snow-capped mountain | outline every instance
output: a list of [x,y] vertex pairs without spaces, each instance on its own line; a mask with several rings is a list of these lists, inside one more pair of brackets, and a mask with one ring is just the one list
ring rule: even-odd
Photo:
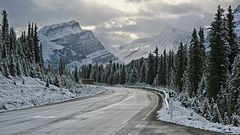
[[48,26],[46,26],[39,30],[39,33],[38,31],[40,42],[42,43],[43,49],[43,54],[44,60],[45,62],[49,61],[53,64],[57,64],[58,63],[60,58],[62,57],[65,61],[65,62],[69,67],[73,67],[76,65],[80,66],[84,64],[93,63],[105,63],[111,60],[113,61],[117,60],[117,57],[116,57],[111,53],[105,49],[101,42],[95,37],[92,31],[86,30],[81,29],[81,28],[78,22],[74,21],[69,21],[71,22],[67,22],[59,24],[55,24]]
[[234,10],[234,14],[236,23],[236,32],[240,40],[240,5]]
[[149,53],[154,51],[157,46],[159,50],[159,53],[162,53],[165,48],[168,51],[172,49],[175,51],[177,50],[181,41],[184,43],[189,43],[191,38],[190,37],[191,34],[188,32],[182,31],[172,27],[166,26],[162,31],[161,33],[153,37],[150,37],[137,39],[128,44],[120,46],[114,53],[118,58],[126,63],[128,63],[135,59],[137,59],[143,57],[147,57]]

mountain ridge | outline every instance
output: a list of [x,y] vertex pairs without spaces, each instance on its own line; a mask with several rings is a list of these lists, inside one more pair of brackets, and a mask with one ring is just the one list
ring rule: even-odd
[[65,22],[57,24],[54,24],[46,26],[39,30],[39,38],[42,43],[43,47],[43,51],[44,61],[45,63],[49,61],[54,64],[57,64],[60,58],[63,58],[68,67],[72,67],[79,66],[90,63],[105,63],[109,61],[114,61],[118,60],[118,58],[114,56],[114,55],[104,48],[104,47],[101,42],[97,39],[92,31],[82,29],[80,25],[77,21],[72,20],[72,21]]
[[119,49],[114,52],[119,59],[127,63],[131,62],[132,60],[137,59],[143,57],[147,57],[149,53],[150,52],[154,51],[157,46],[159,50],[159,53],[162,53],[165,48],[168,52],[171,49],[176,51],[179,46],[180,42],[187,43],[191,42],[190,41],[190,32],[183,31],[169,26],[165,26],[161,32],[157,35],[151,37],[147,37],[138,39],[132,41],[128,44],[123,45],[119,47]]

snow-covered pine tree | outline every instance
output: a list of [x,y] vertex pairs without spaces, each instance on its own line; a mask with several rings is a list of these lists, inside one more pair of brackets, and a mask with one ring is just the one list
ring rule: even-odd
[[168,56],[168,65],[167,63],[168,67],[168,71],[167,80],[168,85],[170,88],[174,88],[175,76],[175,64],[173,63],[175,63],[174,59],[174,55],[175,55],[173,50],[170,50]]
[[155,60],[154,66],[155,64],[154,69],[155,73],[154,74],[154,78],[155,78],[157,74],[157,71],[159,64],[158,60],[159,62],[159,55],[158,48],[157,46],[153,53],[155,54],[155,57],[154,62]]
[[13,54],[11,54],[10,57],[9,70],[10,75],[12,76],[16,76],[16,69],[15,62]]
[[146,67],[145,62],[143,62],[140,69],[140,82],[143,82],[141,83],[146,82]]
[[128,80],[128,83],[131,85],[135,84],[138,80],[139,78],[139,76],[135,67],[133,65],[133,67],[130,72]]
[[147,78],[147,83],[150,85],[152,85],[154,80],[154,75],[155,77],[154,72],[155,74],[154,67],[155,64],[154,63],[154,58],[152,54],[150,52],[148,59],[148,63]]
[[228,57],[229,57],[229,63],[230,61],[229,69],[231,72],[233,62],[234,62],[235,57],[239,54],[239,44],[237,39],[237,35],[235,31],[236,24],[235,24],[233,11],[230,5],[228,8],[228,13],[226,14],[227,20],[226,24],[227,30],[227,41],[229,45],[231,50],[230,49],[230,53]]
[[16,34],[13,27],[12,29],[11,27],[10,31],[9,44],[10,44],[9,46],[9,50],[10,56],[12,54],[16,55]]
[[219,110],[218,105],[217,103],[213,103],[213,109],[212,116],[213,116],[211,120],[214,122],[219,123],[223,123],[222,117]]
[[166,87],[167,83],[167,77],[168,75],[167,76],[168,72],[167,68],[168,70],[167,59],[167,54],[165,49],[164,48],[163,55],[163,61],[162,65],[163,63],[162,69],[163,67],[162,72],[163,70],[162,75],[162,81],[163,87]]
[[61,86],[60,83],[59,77],[60,76],[56,75],[55,76],[53,83],[55,86],[60,87]]
[[[9,15],[7,13],[4,9],[2,12],[3,19],[2,17],[2,33],[1,31],[2,35],[2,40],[3,44],[2,57],[4,59],[8,57],[9,53],[10,40],[9,37],[9,27],[8,20],[7,16]],[[7,64],[6,62],[5,60],[5,64]]]
[[3,75],[8,78],[9,78],[9,70],[8,65],[5,59],[4,58],[3,65]]
[[207,120],[212,120],[213,117],[211,112],[212,112],[211,106],[210,106],[208,98],[204,98],[203,103],[202,110],[202,114],[200,115],[204,116]]
[[163,73],[164,75],[163,70],[163,64],[164,66],[163,62],[164,64],[164,59],[163,55],[160,55],[159,64],[158,68],[157,75],[154,81],[155,81],[155,85],[163,86]]
[[35,25],[33,29],[34,29],[33,33],[33,37],[31,38],[33,38],[34,48],[34,53],[35,61],[37,64],[41,64],[40,52],[39,41],[37,32],[38,28],[35,22]]
[[19,60],[17,60],[16,67],[16,72],[17,76],[21,76],[22,75],[22,71]]
[[125,84],[126,82],[127,74],[126,76],[127,73],[126,72],[125,65],[123,64],[121,69],[120,76],[120,84]]
[[238,55],[235,59],[234,63],[233,64],[232,74],[230,76],[228,80],[228,84],[227,88],[228,94],[227,98],[228,100],[228,114],[231,115],[235,112],[240,116],[240,102],[239,104],[240,98],[240,55]]
[[79,78],[78,69],[75,65],[74,75],[74,79],[76,83],[79,83]]

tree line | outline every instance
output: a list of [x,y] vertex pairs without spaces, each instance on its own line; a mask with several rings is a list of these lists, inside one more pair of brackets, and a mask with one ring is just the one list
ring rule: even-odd
[[[191,108],[201,115],[212,121],[227,124],[231,124],[235,126],[240,126],[240,98],[239,94],[240,88],[240,66],[239,43],[237,36],[234,30],[235,26],[233,11],[231,5],[227,10],[227,14],[219,5],[214,20],[211,25],[208,37],[209,41],[205,42],[204,28],[193,29],[191,42],[185,44],[181,42],[177,51],[171,50],[169,51],[165,50],[160,54],[157,47],[147,58],[136,59],[127,65],[110,61],[108,64],[92,64],[76,67],[73,71],[66,66],[62,57],[57,67],[53,67],[50,61],[46,66],[43,61],[42,46],[38,39],[37,30],[37,25],[29,22],[27,33],[23,31],[21,35],[18,39],[13,28],[9,28],[6,10],[2,12],[2,20],[0,36],[0,71],[5,77],[16,76],[28,76],[41,79],[46,82],[46,88],[51,84],[61,87],[69,88],[81,82],[81,79],[92,79],[96,82],[109,84],[113,85],[117,84],[128,85],[148,84],[153,86],[170,88],[175,90],[178,98],[184,106]],[[209,48],[206,52],[206,43]]]
[[[194,29],[193,30],[190,44],[185,44],[181,42],[176,53],[172,50],[168,51],[164,50],[162,54],[159,54],[157,47],[152,53],[149,54],[148,58],[143,58],[133,61],[127,65],[111,62],[105,66],[97,64],[91,64],[83,66],[75,70],[75,71],[79,78],[88,79],[92,79],[96,82],[111,84],[123,84],[134,85],[139,83],[169,88],[173,89],[177,92],[178,98],[185,106],[193,109],[198,113],[205,117],[209,120],[225,124],[232,124],[235,126],[240,126],[240,78],[240,66],[239,43],[237,36],[234,30],[235,28],[234,15],[231,6],[228,7],[226,15],[223,8],[219,5],[213,21],[209,29],[208,41],[205,41],[204,28]],[[206,46],[208,46],[208,51],[206,51]]]

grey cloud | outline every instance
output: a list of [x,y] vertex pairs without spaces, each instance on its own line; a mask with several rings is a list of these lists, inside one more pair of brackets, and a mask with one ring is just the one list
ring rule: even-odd
[[[69,0],[66,2],[65,0],[61,0],[55,1],[59,4],[51,5],[54,9],[54,10],[42,7],[38,5],[31,0],[25,0],[24,2],[19,0],[10,0],[8,1],[0,1],[0,9],[3,10],[3,9],[7,10],[7,11],[9,15],[9,19],[11,24],[16,27],[24,27],[27,23],[29,21],[37,22],[38,24],[42,26],[47,25],[53,23],[57,23],[74,19],[81,22],[79,23],[82,25],[95,25],[100,24],[107,20],[111,18],[120,16],[121,14],[120,12],[114,9],[101,5],[90,5],[80,1],[73,0]],[[103,10],[103,9],[107,9],[108,10]],[[41,2],[40,0],[38,1]]]
[[[118,44],[124,44],[130,40],[129,38],[119,35],[112,34],[113,32],[118,31],[133,33],[137,34],[139,37],[157,35],[166,24],[183,30],[190,31],[195,27],[209,25],[211,22],[218,3],[221,3],[225,8],[229,5],[233,5],[234,9],[239,4],[239,0],[234,0],[230,2],[225,0],[218,0],[210,1],[206,0],[198,1],[193,1],[190,3],[183,3],[176,5],[167,4],[159,0],[127,0],[128,2],[137,6],[143,1],[146,7],[141,9],[137,12],[131,13],[120,11],[108,5],[100,4],[97,2],[88,2],[81,0],[0,0],[0,10],[6,9],[9,15],[9,21],[11,25],[21,30],[26,28],[28,21],[37,22],[40,26],[72,20],[79,21],[81,25],[94,25],[97,27],[94,31],[99,38],[107,45]],[[117,20],[123,18],[133,18],[136,24],[128,25],[129,21],[122,21],[121,28],[119,24],[112,25],[112,27],[106,28],[104,24],[105,23],[115,19],[118,24]],[[177,17],[170,18],[164,16],[174,15]],[[165,17],[160,17],[162,15]]]

